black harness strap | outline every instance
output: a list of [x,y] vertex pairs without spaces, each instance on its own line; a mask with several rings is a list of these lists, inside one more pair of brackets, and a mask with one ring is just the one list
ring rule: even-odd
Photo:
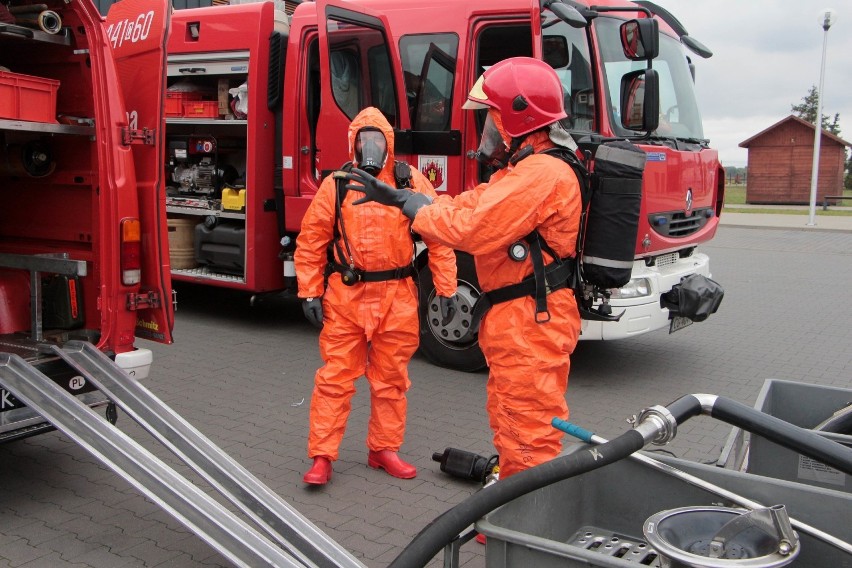
[[537,323],[544,323],[550,320],[550,315],[547,307],[546,294],[546,280],[540,235],[537,231],[533,231],[524,238],[530,245],[530,255],[533,266],[533,273],[535,285],[534,297],[536,304],[536,311],[535,318]]
[[[521,282],[484,293],[480,297],[474,305],[471,323],[471,330],[477,331],[482,318],[493,305],[532,295],[536,300],[536,322],[543,323],[549,321],[550,317],[546,302],[547,295],[558,290],[569,287],[573,272],[573,257],[563,259],[559,259],[545,266],[542,266],[540,271],[535,270],[535,260],[533,274],[524,278]],[[546,319],[540,318],[539,313],[546,313]],[[531,244],[531,256],[535,245]],[[536,272],[541,273],[540,277],[536,278]],[[541,256],[541,247],[537,254]]]
[[351,270],[357,274],[360,282],[377,282],[403,279],[413,275],[415,272],[414,266],[410,264],[399,268],[377,271],[364,271],[356,268],[352,268],[332,261],[329,265],[332,272],[342,273]]
[[[426,261],[426,255],[422,254],[423,259],[418,261],[416,265],[414,263],[398,268],[379,271],[366,271],[355,267],[342,218],[342,204],[347,192],[345,179],[337,178],[336,183],[336,190],[335,219],[333,227],[333,244],[329,245],[328,260],[325,271],[326,278],[333,272],[343,273],[350,271],[359,277],[358,282],[376,282],[403,279],[413,275],[417,270],[422,268]],[[411,171],[408,162],[394,161],[394,175],[397,188],[407,188],[411,186]],[[348,162],[341,167],[341,171],[350,172],[353,166],[352,162]],[[341,244],[341,239],[346,249],[345,253]]]

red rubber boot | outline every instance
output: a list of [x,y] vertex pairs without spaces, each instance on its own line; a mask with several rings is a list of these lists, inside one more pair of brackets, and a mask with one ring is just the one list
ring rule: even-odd
[[375,469],[383,469],[391,476],[403,479],[410,479],[415,477],[417,472],[416,467],[400,459],[396,452],[389,450],[374,451],[370,450],[368,456],[368,466]]
[[332,473],[332,467],[331,462],[326,456],[318,456],[314,458],[314,462],[312,466],[304,476],[303,481],[308,484],[315,485],[324,485],[330,480]]

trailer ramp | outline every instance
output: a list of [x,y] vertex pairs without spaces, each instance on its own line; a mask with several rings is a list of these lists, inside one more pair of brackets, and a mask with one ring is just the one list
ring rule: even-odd
[[261,482],[143,386],[130,378],[107,357],[87,341],[70,341],[64,347],[52,346],[46,347],[94,385],[152,435],[186,463],[247,516],[255,525],[249,524],[214,500],[173,469],[56,384],[49,378],[16,354],[0,353],[0,384],[165,510],[237,566],[260,567],[264,566],[365,568],[363,564]]

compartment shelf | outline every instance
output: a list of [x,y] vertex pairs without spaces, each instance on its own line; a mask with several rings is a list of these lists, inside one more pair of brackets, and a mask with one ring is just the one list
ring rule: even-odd
[[166,209],[168,213],[201,216],[212,216],[221,218],[245,220],[246,216],[245,213],[233,212],[228,212],[214,209],[210,209],[178,206],[167,205]]
[[68,125],[18,120],[0,119],[0,130],[15,130],[56,134],[62,134],[88,136],[95,136],[95,130],[94,126]]
[[179,124],[202,125],[213,125],[220,126],[222,125],[247,126],[248,122],[247,120],[242,120],[236,119],[230,120],[226,119],[202,118],[179,118],[174,117],[165,119],[167,124]]
[[63,28],[56,34],[49,34],[40,30],[18,25],[4,23],[0,25],[0,38],[9,38],[21,40],[29,40],[60,45],[71,46],[70,28]]

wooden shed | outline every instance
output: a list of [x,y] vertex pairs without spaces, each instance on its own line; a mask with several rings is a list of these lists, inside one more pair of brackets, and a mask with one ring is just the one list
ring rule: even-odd
[[[739,144],[748,150],[748,179],[746,195],[746,202],[750,204],[809,204],[814,142],[814,125],[804,119],[791,115]],[[845,150],[850,143],[822,129],[816,202],[820,203],[824,195],[841,195],[843,190],[846,154]]]

